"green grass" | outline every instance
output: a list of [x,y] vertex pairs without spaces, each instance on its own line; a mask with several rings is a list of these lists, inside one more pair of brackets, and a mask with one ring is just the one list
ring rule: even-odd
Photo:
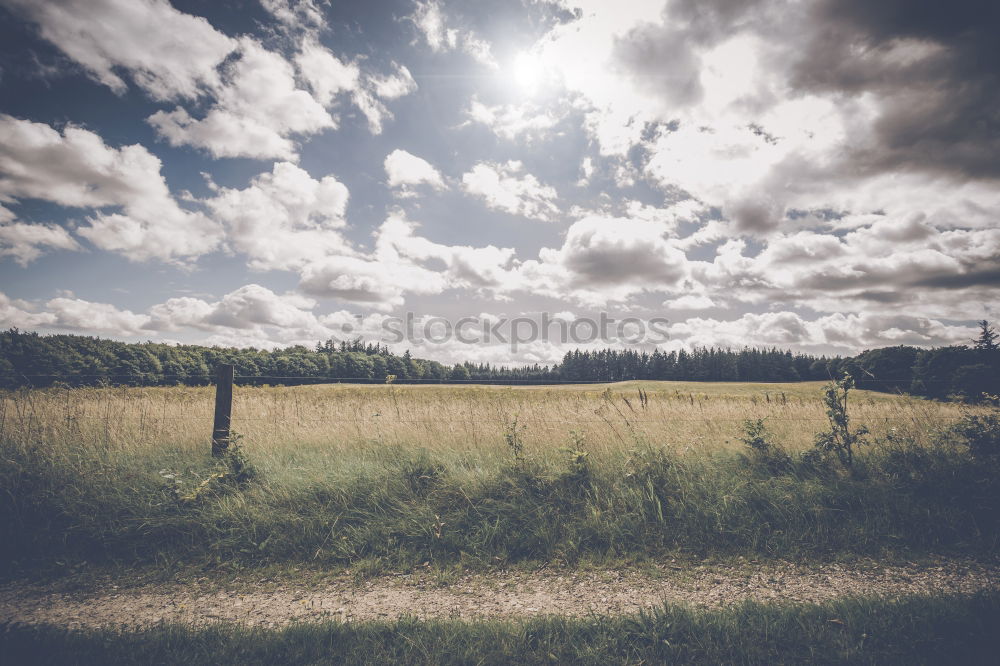
[[747,603],[724,609],[702,610],[670,605],[641,615],[574,619],[553,617],[514,621],[463,621],[455,620],[301,624],[282,629],[257,629],[219,624],[206,629],[167,625],[144,630],[103,630],[71,631],[49,627],[8,626],[0,635],[0,662],[11,664],[334,664],[544,664],[559,663],[608,664],[693,663],[717,664],[841,663],[993,664],[1000,649],[1000,595],[981,594],[973,597],[914,597],[898,600],[854,598],[814,605],[794,605]]
[[[145,450],[142,455],[82,447],[73,457],[53,457],[44,447],[7,449],[0,464],[0,560],[13,569],[24,570],[73,562],[178,565],[232,563],[260,566],[291,562],[337,565],[361,563],[370,568],[405,568],[424,562],[486,566],[531,561],[563,562],[655,556],[667,553],[795,558],[920,553],[995,554],[1000,536],[1000,475],[996,459],[973,459],[964,443],[946,439],[929,448],[896,438],[865,449],[849,475],[833,460],[812,460],[796,455],[776,470],[771,460],[726,450],[682,455],[641,443],[595,462],[576,450],[545,459],[512,456],[493,462],[456,453],[448,456],[373,445],[331,457],[315,450],[299,452],[289,448],[242,483],[228,476],[198,487],[216,471],[207,455],[194,464],[182,450]],[[186,483],[162,476],[173,469]]]

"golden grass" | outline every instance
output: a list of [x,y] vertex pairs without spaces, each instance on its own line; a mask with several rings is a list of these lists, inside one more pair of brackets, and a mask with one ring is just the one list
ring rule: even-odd
[[[508,455],[504,437],[516,431],[528,454],[545,457],[578,440],[597,458],[645,442],[680,452],[741,446],[737,440],[743,420],[763,418],[779,443],[793,451],[811,446],[813,435],[827,425],[821,398],[822,382],[770,384],[631,381],[612,384],[508,387],[489,386],[339,385],[235,388],[232,424],[253,460],[293,457],[306,451],[331,457],[361,448],[398,447],[484,459]],[[207,387],[116,388],[16,390],[0,394],[0,438],[13,442],[125,451],[163,447],[208,451],[215,389]],[[972,408],[960,405],[856,390],[851,396],[850,411],[854,425],[867,425],[878,438],[894,427],[922,442]],[[649,395],[645,406],[640,402],[639,387]]]

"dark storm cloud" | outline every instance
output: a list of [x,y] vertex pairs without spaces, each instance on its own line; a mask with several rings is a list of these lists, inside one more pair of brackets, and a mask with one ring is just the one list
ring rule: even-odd
[[874,126],[874,143],[855,148],[852,157],[856,167],[877,172],[896,169],[927,171],[969,178],[1000,178],[1000,11],[1000,3],[990,0],[961,0],[946,3],[935,0],[824,0],[806,17],[812,26],[802,34],[807,38],[791,73],[791,83],[800,89],[858,95],[871,91],[880,99],[880,115]]
[[982,270],[974,270],[966,273],[934,276],[916,280],[911,284],[915,287],[952,289],[979,286],[993,287],[1000,286],[1000,267]]

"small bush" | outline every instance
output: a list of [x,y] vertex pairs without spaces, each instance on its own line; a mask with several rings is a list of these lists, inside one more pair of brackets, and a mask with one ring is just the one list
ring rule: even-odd
[[977,461],[993,463],[1000,462],[1000,413],[995,412],[987,415],[967,415],[953,427],[953,432],[963,440],[968,447],[970,455]]
[[750,464],[760,468],[770,474],[778,474],[790,471],[792,464],[792,459],[783,449],[774,442],[772,434],[767,430],[764,419],[748,420],[743,421],[743,434],[736,437],[750,449],[750,455],[747,459]]

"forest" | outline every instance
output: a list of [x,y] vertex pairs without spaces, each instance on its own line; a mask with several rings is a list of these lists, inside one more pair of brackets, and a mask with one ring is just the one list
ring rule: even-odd
[[891,392],[905,392],[936,398],[957,396],[975,400],[1000,393],[1000,354],[995,329],[983,320],[980,335],[969,344],[926,349],[909,346],[896,346],[867,350],[854,357],[816,356],[771,348],[730,349],[706,347],[675,351],[629,349],[571,350],[555,365],[508,366],[465,362],[450,366],[412,356],[408,350],[400,355],[377,343],[324,341],[311,349],[301,345],[267,351],[253,348],[229,348],[147,342],[133,343],[75,335],[44,335],[12,329],[0,333],[0,385],[7,388],[52,386],[210,384],[216,364],[234,364],[238,383],[283,385],[335,382],[366,382],[433,383],[456,382],[504,383],[611,382],[638,379],[688,381],[788,382],[832,379],[850,373],[860,388]]

